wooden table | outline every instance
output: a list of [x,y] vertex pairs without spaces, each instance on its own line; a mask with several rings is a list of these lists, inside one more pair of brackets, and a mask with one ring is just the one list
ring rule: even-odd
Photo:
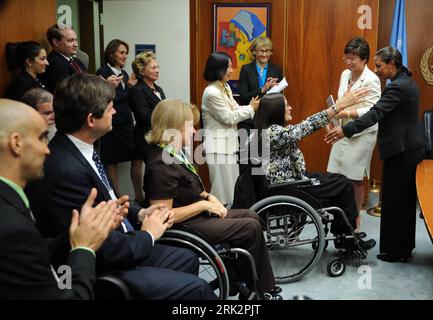
[[418,197],[423,214],[426,224],[428,230],[431,238],[433,239],[433,160],[424,160],[417,166],[416,178],[416,182]]

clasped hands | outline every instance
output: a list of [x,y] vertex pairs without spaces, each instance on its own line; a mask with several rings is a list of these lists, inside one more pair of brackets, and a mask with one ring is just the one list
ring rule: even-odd
[[146,231],[152,234],[155,240],[159,239],[165,231],[173,225],[174,221],[174,211],[170,210],[163,204],[155,204],[149,207],[141,209],[138,214],[138,218],[142,223],[141,227],[141,231]]
[[227,208],[225,208],[223,204],[213,195],[212,194],[208,194],[207,200],[205,200],[207,205],[207,211],[212,215],[217,216],[221,218],[225,218],[227,214]]

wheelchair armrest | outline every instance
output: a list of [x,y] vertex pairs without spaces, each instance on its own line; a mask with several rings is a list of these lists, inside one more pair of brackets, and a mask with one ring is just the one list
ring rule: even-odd
[[99,300],[130,300],[132,299],[130,291],[123,280],[116,276],[112,275],[102,275],[97,277],[94,289],[95,293],[95,298]]
[[298,180],[294,181],[281,183],[277,184],[273,184],[268,186],[269,190],[273,190],[286,188],[290,187],[297,188],[309,186],[313,185],[312,184],[312,180],[310,179],[301,179],[303,180]]

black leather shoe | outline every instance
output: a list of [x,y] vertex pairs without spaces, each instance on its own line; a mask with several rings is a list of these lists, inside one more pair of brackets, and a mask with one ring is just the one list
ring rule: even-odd
[[377,255],[377,257],[378,259],[386,262],[410,262],[412,258],[411,254],[407,256],[396,256],[391,254],[385,253],[381,253]]
[[359,242],[360,247],[365,251],[372,249],[376,244],[376,241],[374,239],[364,240],[360,239]]
[[268,293],[270,293],[272,295],[276,295],[282,292],[282,288],[278,286],[274,286]]

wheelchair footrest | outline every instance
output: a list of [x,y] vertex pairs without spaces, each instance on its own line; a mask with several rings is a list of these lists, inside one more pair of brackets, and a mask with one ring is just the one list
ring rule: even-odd
[[362,249],[361,248],[357,249],[353,248],[355,249],[347,250],[340,250],[339,253],[339,258],[346,263],[355,266],[359,266],[364,264],[366,264],[362,261],[365,260],[367,256],[367,253]]

